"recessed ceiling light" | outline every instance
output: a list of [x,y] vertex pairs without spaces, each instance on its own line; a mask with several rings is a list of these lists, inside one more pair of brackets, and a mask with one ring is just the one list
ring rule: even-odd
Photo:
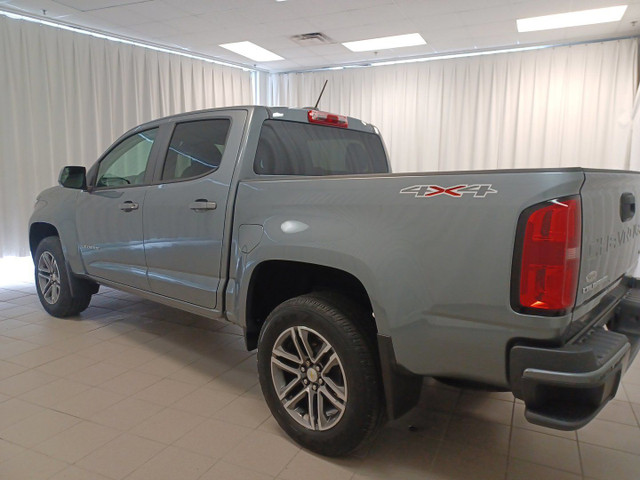
[[372,51],[379,50],[396,48],[422,45],[426,44],[426,42],[419,33],[415,33],[413,34],[409,34],[376,38],[367,40],[356,41],[341,43],[347,48],[354,52]]
[[255,61],[264,62],[283,60],[284,58],[249,41],[244,41],[242,42],[228,43],[219,45],[219,46]]
[[517,27],[519,32],[525,32],[564,28],[587,25],[619,21],[622,17],[627,9],[627,4],[618,6],[586,10],[550,15],[520,19],[517,20]]

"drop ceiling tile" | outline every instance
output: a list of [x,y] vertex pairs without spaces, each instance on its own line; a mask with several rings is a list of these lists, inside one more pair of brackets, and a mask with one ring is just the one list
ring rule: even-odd
[[504,21],[500,22],[495,22],[491,23],[470,25],[466,27],[469,34],[473,37],[481,37],[489,35],[517,34],[517,27],[515,21]]
[[288,37],[301,34],[310,33],[321,31],[314,26],[310,21],[298,19],[293,22],[273,22],[265,23],[260,26],[260,30],[268,33],[268,37],[273,37],[279,35],[279,36]]
[[431,16],[446,14],[456,12],[456,4],[448,0],[438,0],[426,2],[423,0],[397,0],[397,5],[405,14],[409,18]]
[[514,13],[517,18],[523,18],[563,13],[576,10],[574,0],[538,0],[536,1],[531,1],[516,3],[513,6]]
[[437,39],[430,40],[430,45],[432,46],[436,53],[466,51],[473,50],[473,40],[469,38],[462,38],[458,39],[445,39],[441,40]]
[[21,12],[29,13],[39,15],[43,15],[43,10],[46,12],[45,17],[53,19],[68,15],[79,13],[79,10],[67,7],[51,0],[27,0],[23,1],[9,1],[4,3],[4,6],[14,9]]
[[497,7],[491,7],[483,9],[477,9],[459,13],[459,18],[465,25],[484,24],[508,20],[512,20],[515,24],[516,15],[515,11],[510,4]]
[[446,30],[452,28],[458,28],[464,24],[459,13],[453,13],[449,14],[446,14],[414,18],[413,23],[422,30],[437,30],[435,31]]
[[154,0],[130,5],[122,9],[129,15],[147,19],[147,21],[172,21],[189,15],[189,12],[178,6],[157,0]]
[[115,25],[126,26],[141,24],[148,22],[151,19],[139,15],[135,15],[125,8],[106,8],[104,9],[96,10],[86,13],[89,18],[94,18],[111,23]]
[[517,34],[510,35],[502,35],[486,36],[478,38],[473,38],[474,46],[480,49],[491,48],[511,48],[515,46],[517,47]]
[[161,22],[150,22],[129,27],[132,34],[142,38],[157,39],[157,38],[174,36],[180,34],[180,32],[169,24]]
[[108,8],[123,6],[138,3],[146,3],[154,0],[55,0],[57,3],[74,8],[81,11],[89,11]]

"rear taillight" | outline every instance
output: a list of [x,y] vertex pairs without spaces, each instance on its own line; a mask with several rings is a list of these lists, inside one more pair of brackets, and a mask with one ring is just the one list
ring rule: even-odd
[[334,114],[330,113],[313,110],[308,110],[308,120],[310,123],[347,128],[348,126],[348,117],[341,115]]
[[515,287],[512,291],[512,303],[518,310],[553,315],[563,314],[574,306],[575,302],[580,263],[581,231],[581,207],[580,198],[576,196],[555,200],[534,206],[524,211],[519,222],[516,246],[513,281]]

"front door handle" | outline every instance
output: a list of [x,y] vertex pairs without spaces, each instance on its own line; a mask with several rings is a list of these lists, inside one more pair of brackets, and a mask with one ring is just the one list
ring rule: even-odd
[[131,201],[125,201],[125,202],[119,205],[119,207],[122,211],[129,212],[136,210],[139,208],[139,204]]
[[217,206],[216,202],[211,202],[205,199],[199,199],[189,204],[189,208],[197,212],[212,210],[216,210]]

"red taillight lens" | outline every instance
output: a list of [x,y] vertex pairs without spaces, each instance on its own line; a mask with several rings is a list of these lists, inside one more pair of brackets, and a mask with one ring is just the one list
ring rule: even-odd
[[534,309],[551,313],[559,313],[573,307],[575,302],[579,271],[581,239],[581,206],[579,196],[552,201],[527,211],[524,215],[528,214],[524,228],[524,232],[520,231],[522,245],[519,281],[519,306],[527,309]]
[[344,128],[348,128],[348,119],[346,116],[334,114],[326,112],[322,112],[314,110],[310,110],[308,113],[308,118],[309,122],[319,124]]

